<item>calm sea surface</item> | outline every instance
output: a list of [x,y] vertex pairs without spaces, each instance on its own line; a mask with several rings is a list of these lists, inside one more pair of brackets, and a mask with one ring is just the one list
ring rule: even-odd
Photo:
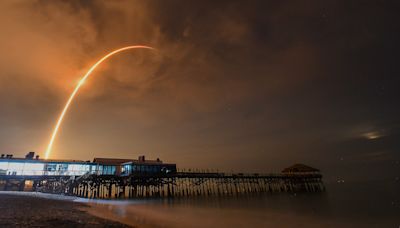
[[381,182],[347,183],[326,184],[327,192],[319,194],[269,194],[262,196],[231,198],[203,198],[160,200],[122,200],[116,201],[94,200],[89,201],[92,207],[89,212],[99,216],[123,222],[140,227],[391,227],[400,228],[400,181],[383,181]]

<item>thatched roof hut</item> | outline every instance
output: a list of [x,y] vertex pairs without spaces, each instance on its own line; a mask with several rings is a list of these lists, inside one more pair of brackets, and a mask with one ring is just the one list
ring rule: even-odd
[[314,173],[318,173],[321,171],[319,170],[303,164],[295,164],[291,166],[282,170],[282,173],[287,174],[301,174]]

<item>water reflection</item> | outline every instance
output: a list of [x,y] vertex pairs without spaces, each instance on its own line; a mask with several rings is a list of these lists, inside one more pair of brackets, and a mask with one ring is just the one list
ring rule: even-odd
[[395,202],[400,202],[398,194],[399,186],[388,183],[358,183],[356,184],[329,185],[327,193],[315,194],[269,194],[261,196],[244,196],[233,198],[218,198],[214,197],[204,198],[174,199],[114,200],[87,200],[92,206],[89,212],[99,216],[109,218],[140,227],[383,227],[399,227],[400,209]]

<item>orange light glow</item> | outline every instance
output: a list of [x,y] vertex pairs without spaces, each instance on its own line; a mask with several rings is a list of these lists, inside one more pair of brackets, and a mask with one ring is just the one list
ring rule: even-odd
[[136,49],[145,49],[156,50],[153,48],[148,46],[136,45],[134,46],[129,46],[118,49],[111,52],[106,55],[96,62],[87,72],[80,80],[78,84],[70,96],[61,113],[55,126],[48,145],[45,155],[45,159],[47,159],[50,157],[53,144],[61,124],[68,109],[74,98],[82,85],[91,74],[96,68],[99,65],[110,57],[116,54],[127,50]]

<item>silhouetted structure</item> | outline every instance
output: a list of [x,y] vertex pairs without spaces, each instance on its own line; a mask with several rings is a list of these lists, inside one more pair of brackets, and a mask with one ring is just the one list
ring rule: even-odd
[[297,164],[283,170],[281,174],[230,174],[215,172],[178,172],[175,164],[163,163],[160,159],[152,160],[146,160],[144,156],[140,156],[137,160],[131,159],[95,158],[93,162],[72,160],[50,160],[34,159],[34,153],[28,153],[25,159],[9,156],[0,158],[0,190],[37,191],[72,195],[89,198],[129,198],[152,197],[185,197],[198,196],[256,194],[271,192],[319,192],[324,191],[322,176],[318,170],[302,164]]
[[317,174],[321,171],[319,170],[303,164],[295,164],[287,168],[285,168],[282,172],[282,173],[287,174]]

